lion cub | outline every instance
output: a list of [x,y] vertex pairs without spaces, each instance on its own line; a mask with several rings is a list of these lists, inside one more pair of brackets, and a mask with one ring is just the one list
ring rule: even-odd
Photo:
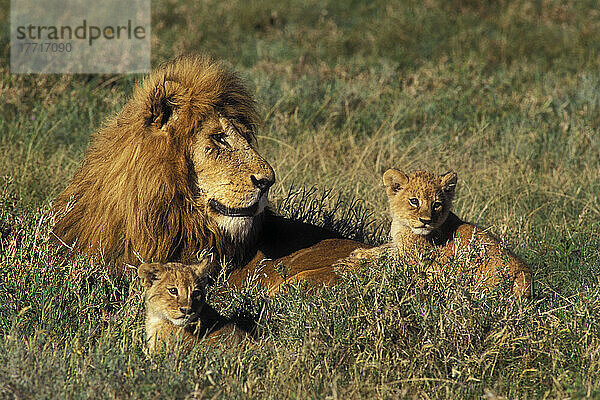
[[471,264],[476,280],[486,287],[493,287],[507,278],[513,282],[513,293],[519,297],[530,297],[532,288],[531,274],[527,265],[511,251],[501,248],[498,240],[486,232],[469,223],[463,221],[451,211],[457,180],[457,173],[451,172],[438,176],[429,172],[421,170],[408,174],[396,169],[388,169],[382,177],[389,200],[392,219],[391,232],[393,243],[367,250],[359,249],[351,254],[358,259],[373,258],[392,251],[416,261],[426,255],[432,262],[432,267],[429,272],[436,273],[447,269],[452,265]]
[[146,290],[145,300],[146,306],[146,333],[150,352],[154,352],[159,349],[161,345],[172,346],[181,341],[185,349],[189,350],[194,344],[205,338],[211,343],[222,338],[229,343],[238,344],[248,333],[221,315],[205,302],[205,291],[208,281],[207,274],[211,267],[208,262],[194,265],[186,265],[178,263],[150,263],[139,265],[138,272],[142,285]]

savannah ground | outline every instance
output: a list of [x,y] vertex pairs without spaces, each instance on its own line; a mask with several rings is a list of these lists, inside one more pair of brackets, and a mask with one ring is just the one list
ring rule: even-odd
[[8,67],[8,0],[1,0],[0,67],[0,398],[396,398],[600,398],[600,74],[600,7],[598,2],[445,0],[409,1],[266,1],[258,4],[241,1],[166,1],[153,3],[153,65],[184,52],[208,52],[238,70],[255,90],[265,123],[258,135],[260,150],[276,171],[277,181],[270,195],[279,212],[338,228],[343,233],[379,244],[390,225],[380,176],[389,167],[459,172],[456,214],[493,230],[534,268],[535,297],[519,305],[505,299],[500,291],[482,297],[469,291],[469,282],[457,280],[441,283],[423,281],[412,267],[381,259],[361,277],[352,276],[315,296],[296,286],[272,298],[255,288],[210,297],[213,304],[227,314],[255,315],[262,329],[256,344],[234,349],[199,349],[188,355],[164,354],[149,358],[144,345],[142,291],[133,274],[121,280],[112,279],[91,259],[64,260],[46,241],[52,221],[48,214],[49,204],[75,173],[91,135],[105,118],[120,109],[141,76],[11,76]]

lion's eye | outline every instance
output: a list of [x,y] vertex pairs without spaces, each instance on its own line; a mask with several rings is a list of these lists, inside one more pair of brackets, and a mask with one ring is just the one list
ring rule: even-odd
[[412,206],[417,207],[419,206],[419,200],[416,198],[411,198],[410,197],[409,202]]
[[178,294],[178,289],[174,287],[170,288],[168,288],[169,293],[174,296],[177,296]]
[[434,202],[433,204],[433,208],[434,210],[438,210],[442,207],[442,203],[440,202]]
[[215,141],[215,142],[224,146],[228,146],[228,144],[227,139],[226,141],[227,135],[224,133],[217,133],[219,134],[214,134],[210,135],[211,139]]
[[193,291],[192,292],[191,294],[192,298],[198,298],[202,296],[202,291],[198,289],[197,289]]

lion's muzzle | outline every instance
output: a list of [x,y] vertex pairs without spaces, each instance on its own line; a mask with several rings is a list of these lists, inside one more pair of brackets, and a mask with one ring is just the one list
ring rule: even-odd
[[260,190],[261,194],[264,194],[274,183],[275,182],[273,173],[271,176],[251,175],[251,181],[254,186]]

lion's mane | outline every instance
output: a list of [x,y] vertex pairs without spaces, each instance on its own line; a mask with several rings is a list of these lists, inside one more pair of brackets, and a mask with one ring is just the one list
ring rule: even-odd
[[195,204],[195,174],[189,160],[191,131],[195,128],[195,121],[189,121],[186,133],[175,137],[154,134],[148,127],[157,118],[169,118],[167,104],[188,103],[201,115],[223,110],[251,127],[259,122],[254,100],[239,78],[232,72],[205,57],[183,57],[163,65],[137,86],[131,98],[120,113],[111,119],[93,137],[82,164],[72,181],[57,198],[53,207],[57,220],[53,232],[57,241],[75,250],[101,256],[104,261],[120,270],[124,263],[180,261],[193,260],[200,249],[212,248],[224,255],[235,246],[219,229],[202,208]]

